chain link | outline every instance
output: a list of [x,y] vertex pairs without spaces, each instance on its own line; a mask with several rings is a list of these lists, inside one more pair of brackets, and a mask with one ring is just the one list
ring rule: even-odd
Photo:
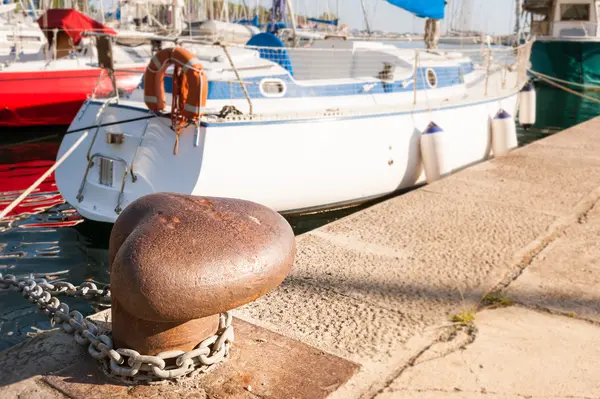
[[190,352],[176,351],[168,351],[160,353],[155,356],[143,355],[133,349],[115,348],[111,337],[106,334],[99,334],[100,328],[77,311],[71,311],[67,304],[60,302],[57,296],[63,295],[97,301],[103,303],[110,303],[111,297],[109,285],[100,290],[93,282],[85,282],[79,286],[66,282],[50,282],[42,278],[19,278],[9,274],[3,276],[0,272],[0,291],[11,290],[18,291],[31,302],[36,304],[40,311],[51,318],[51,323],[61,328],[66,332],[73,335],[77,343],[88,348],[88,353],[95,359],[101,362],[103,370],[110,376],[128,383],[154,383],[208,371],[216,364],[222,361],[227,357],[234,338],[232,315],[228,312],[220,314],[218,330],[216,334],[206,339]]

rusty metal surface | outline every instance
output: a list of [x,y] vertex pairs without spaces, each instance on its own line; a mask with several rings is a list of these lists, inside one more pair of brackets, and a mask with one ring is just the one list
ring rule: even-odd
[[140,353],[148,355],[155,355],[161,352],[176,350],[191,351],[197,344],[217,331],[219,323],[219,315],[215,315],[183,322],[160,322],[143,320],[122,309],[118,301],[113,297],[112,316],[112,332],[113,340],[117,348],[133,348]]
[[231,351],[229,360],[219,365],[209,373],[183,380],[176,384],[144,386],[127,386],[109,379],[98,368],[97,364],[89,359],[85,359],[55,374],[44,377],[44,381],[69,397],[78,399],[155,398],[237,398],[308,399],[318,399],[325,398],[343,384],[359,369],[359,365],[262,328],[245,322],[235,318],[233,323],[237,332],[236,344]]
[[[166,193],[157,193],[140,198],[128,206],[118,218],[111,233],[109,249],[113,303],[113,337],[116,342],[146,354],[154,354],[164,350],[163,344],[178,341],[178,345],[169,348],[187,351],[214,332],[214,318],[209,317],[245,304],[264,295],[280,284],[290,271],[295,255],[295,238],[291,228],[283,217],[269,208],[252,202],[237,199],[204,197]],[[207,318],[203,329],[196,323],[194,328],[184,327],[189,320]]]

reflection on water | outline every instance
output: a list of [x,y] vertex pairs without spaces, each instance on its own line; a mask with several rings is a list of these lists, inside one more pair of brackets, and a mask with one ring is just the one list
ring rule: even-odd
[[[25,201],[11,213],[8,219],[0,222],[0,273],[7,274],[45,276],[69,281],[77,285],[88,279],[108,284],[108,241],[110,227],[84,222],[74,209],[64,203],[51,176]],[[21,130],[11,135],[5,132],[0,139],[0,209],[4,208],[53,164],[59,146],[61,130]],[[576,124],[600,114],[600,107],[595,103],[546,87],[539,87],[537,123],[529,132],[519,131],[519,140],[522,145],[543,137],[550,133]],[[13,345],[38,329],[48,329],[51,325],[44,316],[36,312],[34,306],[15,293],[2,291],[0,295],[0,350]],[[298,217],[288,218],[296,233],[300,234],[372,205],[372,203],[358,207]],[[95,310],[85,301],[67,298],[66,303],[85,314]],[[36,138],[47,136],[42,142]]]
[[[531,142],[542,138],[548,135],[584,122],[600,115],[600,104],[573,94],[542,84],[536,83],[537,104],[536,121],[534,126],[527,131],[522,130],[518,131],[519,141],[520,145],[525,145]],[[600,100],[600,92],[585,92],[586,95]]]
[[[89,239],[75,228],[82,220],[75,210],[65,203],[58,192],[52,175],[44,182],[0,223],[0,273],[64,279],[79,282],[90,278],[108,283],[108,274],[105,245],[100,248],[94,248]],[[11,135],[4,133],[0,147],[0,210],[9,204],[44,173],[54,162],[60,141],[59,135],[33,130],[19,130]],[[35,311],[36,307],[14,292],[0,291],[0,350],[12,345],[39,329],[47,329],[51,327],[48,319]],[[90,305],[80,300],[68,300],[71,307],[84,313],[93,311]],[[49,136],[46,140],[40,142],[36,137]]]
[[[534,128],[556,131],[571,127],[578,124],[600,115],[600,104],[573,94],[544,85],[536,84],[537,100],[537,106],[536,123]],[[600,100],[600,92],[585,92],[586,95]]]

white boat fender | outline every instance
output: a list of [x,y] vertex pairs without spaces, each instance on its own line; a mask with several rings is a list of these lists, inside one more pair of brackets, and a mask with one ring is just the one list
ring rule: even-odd
[[520,101],[519,112],[519,119],[522,126],[526,129],[532,126],[536,121],[536,93],[535,88],[532,82],[530,81],[523,87],[520,93],[519,97]]
[[431,183],[440,179],[450,172],[447,160],[445,155],[447,134],[443,129],[433,122],[431,122],[422,133],[420,138],[422,159],[427,183]]
[[518,145],[515,122],[512,116],[503,109],[500,109],[492,120],[492,147],[495,157],[504,155],[512,149],[517,147]]

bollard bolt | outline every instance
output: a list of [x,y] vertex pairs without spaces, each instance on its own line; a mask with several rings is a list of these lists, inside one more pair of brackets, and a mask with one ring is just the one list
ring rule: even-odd
[[262,205],[239,199],[203,197],[166,193],[157,193],[140,198],[129,205],[117,219],[110,236],[109,255],[111,277],[113,338],[117,346],[133,349],[143,354],[153,355],[165,351],[176,350],[191,351],[198,343],[217,332],[219,313],[241,306],[266,294],[280,284],[290,271],[295,256],[295,239],[291,227],[281,215]]

